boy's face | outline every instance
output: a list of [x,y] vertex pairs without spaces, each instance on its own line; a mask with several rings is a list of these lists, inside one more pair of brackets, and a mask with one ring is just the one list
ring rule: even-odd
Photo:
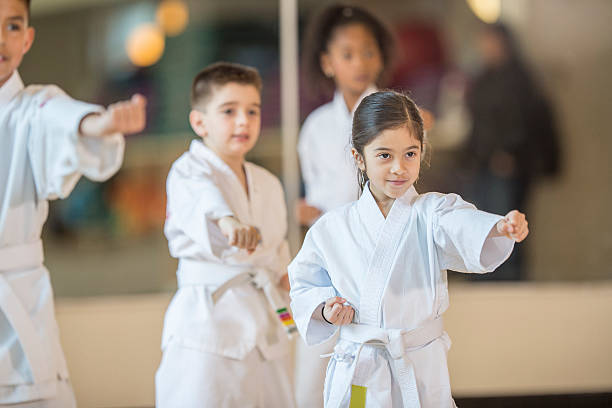
[[261,117],[260,113],[261,105],[261,99],[260,94],[256,87],[252,85],[235,83],[230,83],[214,87],[212,96],[201,111],[194,109],[190,115],[190,122],[193,129],[216,154],[223,158],[242,160],[248,151],[254,147],[260,133]]
[[19,66],[25,53],[29,50],[34,39],[34,29],[28,26],[28,12],[25,3],[20,0],[0,0],[0,86],[5,83]]

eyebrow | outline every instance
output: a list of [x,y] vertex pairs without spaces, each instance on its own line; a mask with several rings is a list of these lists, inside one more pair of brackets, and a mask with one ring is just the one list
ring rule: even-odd
[[[239,103],[240,102],[234,101],[228,101],[230,102],[226,102],[218,106],[218,108],[223,108],[223,107],[235,105]],[[260,108],[259,107],[262,105],[258,103],[254,103],[250,105],[253,106]]]
[[[394,150],[386,147],[380,147],[373,150],[377,151],[381,151],[385,150],[389,151]],[[406,150],[419,149],[419,146],[415,145],[413,145],[405,149]]]

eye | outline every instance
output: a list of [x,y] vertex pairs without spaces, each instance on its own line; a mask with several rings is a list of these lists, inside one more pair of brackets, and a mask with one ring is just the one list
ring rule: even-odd
[[7,25],[9,31],[20,31],[21,29],[21,25],[17,23],[9,23],[8,26]]
[[348,52],[344,52],[342,55],[342,58],[346,60],[350,60],[352,57],[352,53]]
[[258,116],[260,111],[252,109],[254,110],[249,110],[248,114],[251,116]]
[[417,155],[417,153],[413,151],[409,151],[411,152],[407,152],[406,155],[409,158],[415,158]]
[[380,154],[376,156],[384,160],[386,160],[390,158],[392,156],[388,153],[380,153]]
[[234,110],[230,108],[226,109],[222,112],[225,113],[223,114],[230,115],[234,113]]

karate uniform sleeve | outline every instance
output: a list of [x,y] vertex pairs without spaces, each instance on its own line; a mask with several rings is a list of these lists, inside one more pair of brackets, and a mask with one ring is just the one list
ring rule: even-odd
[[441,269],[449,269],[462,272],[484,273],[493,271],[509,257],[513,249],[514,241],[504,236],[491,236],[496,224],[504,217],[481,211],[455,194],[449,194],[438,197],[433,214],[433,236]]
[[291,305],[297,327],[306,344],[313,345],[322,343],[334,335],[338,327],[318,319],[313,318],[313,313],[328,299],[337,295],[330,278],[324,266],[324,261],[311,233],[312,228],[308,233],[301,249],[296,257],[289,266],[289,275],[291,288],[290,295],[292,300]]
[[166,222],[164,230],[168,240],[171,254],[175,257],[184,257],[196,259],[209,259],[219,260],[225,254],[236,250],[227,244],[227,239],[222,234],[216,222],[220,218],[233,215],[233,212],[227,203],[225,198],[214,182],[212,174],[194,174],[175,164],[169,174],[167,182],[167,207]]
[[30,129],[28,141],[28,152],[39,198],[46,199],[64,198],[68,196],[82,174],[93,181],[103,181],[111,177],[121,167],[124,151],[124,136],[119,133],[99,138],[87,138],[79,136],[79,126],[82,119],[89,113],[104,111],[102,107],[85,103],[72,99],[56,86],[46,86],[38,88],[34,87],[35,95],[29,122]]

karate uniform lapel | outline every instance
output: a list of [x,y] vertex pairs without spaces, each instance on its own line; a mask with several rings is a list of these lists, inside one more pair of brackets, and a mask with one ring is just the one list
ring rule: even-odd
[[0,109],[10,102],[20,91],[24,89],[24,85],[17,71],[14,71],[9,79],[0,89]]
[[[406,227],[413,199],[417,194],[413,186],[401,197],[396,199],[379,233],[376,245],[371,257],[366,274],[361,283],[360,292],[359,323],[371,325],[377,327],[381,327],[381,308],[383,295],[396,257],[397,250],[401,240],[402,234]],[[367,224],[375,222],[376,218],[370,221],[365,218],[374,216],[374,210],[378,211],[378,216],[382,218],[382,214],[369,190],[369,186],[365,186],[364,193],[360,201],[360,211],[363,211],[364,220]]]
[[[244,223],[250,223],[250,205],[248,196],[241,184],[238,178],[231,168],[226,163],[201,141],[197,140],[192,142],[191,149],[195,156],[209,163],[214,169],[214,171],[223,174],[222,181],[225,185],[218,187],[222,191],[231,193],[231,197],[225,197],[227,203],[234,212],[237,218]],[[247,183],[251,189],[250,173],[247,162],[244,164],[247,179]]]

